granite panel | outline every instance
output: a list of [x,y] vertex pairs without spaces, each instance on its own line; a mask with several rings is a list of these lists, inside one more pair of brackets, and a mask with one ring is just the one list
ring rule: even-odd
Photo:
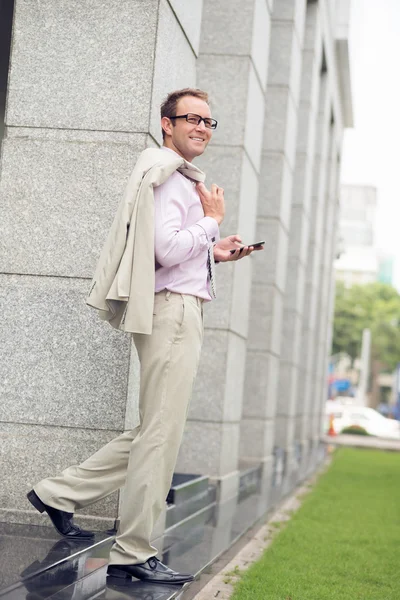
[[295,167],[296,147],[297,138],[298,116],[297,112],[298,108],[293,100],[292,96],[289,96],[287,117],[286,132],[285,144],[284,146],[287,157],[288,162],[294,172]]
[[203,0],[192,0],[190,3],[190,9],[186,0],[168,0],[175,13],[176,16],[196,55],[199,54],[201,26],[202,20]]
[[4,140],[0,191],[2,199],[2,213],[0,243],[0,271],[11,273],[91,277],[103,244],[124,191],[125,186],[139,152],[145,148],[146,136],[142,135],[115,138],[114,134],[75,136],[60,134],[61,139],[56,139],[57,133],[49,137],[41,137],[37,131],[30,130],[27,137],[14,137]]
[[[156,45],[150,121],[150,132],[158,142],[162,145],[162,138],[160,122],[160,104],[171,91],[187,87],[196,87],[196,57],[174,13],[166,0],[161,0],[159,8],[159,15]],[[195,10],[198,11],[198,2],[195,2]],[[191,13],[186,9],[185,14]]]
[[303,313],[304,301],[305,274],[305,267],[296,256],[288,259],[287,274],[285,293],[285,307],[286,309],[295,311],[301,314]]
[[308,258],[306,279],[306,283],[310,286],[315,284],[317,268],[318,265],[319,247],[314,241],[310,241],[308,249]]
[[293,26],[292,22],[278,21],[273,17],[271,29],[271,35],[269,59],[268,78],[268,84],[272,85],[291,86],[291,74],[293,67],[293,54],[294,34]]
[[318,109],[319,98],[320,88],[320,74],[321,56],[322,48],[317,52],[315,60],[313,78],[310,98],[309,99],[310,106],[314,114]]
[[270,49],[270,42],[271,20],[269,8],[265,0],[255,0],[253,23],[253,30],[251,50],[251,55],[255,69],[257,73],[264,91],[266,90],[268,67],[268,60]]
[[276,293],[274,295],[273,313],[273,317],[271,337],[271,350],[274,354],[279,355],[281,347],[282,327],[284,307],[284,297],[280,291],[281,290],[276,289]]
[[248,349],[253,350],[270,351],[278,356],[280,351],[280,341],[283,306],[283,301],[281,292],[275,286],[255,284],[254,283],[249,323],[249,332]]
[[245,152],[242,156],[241,175],[240,198],[239,204],[238,227],[244,243],[251,243],[254,239],[256,224],[258,193],[258,176]]
[[275,0],[273,8],[273,19],[279,20],[294,21],[296,12],[296,4],[299,0]]
[[306,262],[308,250],[309,238],[309,219],[304,214],[303,206],[297,204],[292,207],[290,236],[289,243],[289,257],[293,258],[297,257],[303,264]]
[[318,43],[322,41],[321,39],[320,8],[318,3],[312,2],[307,2],[306,13],[305,31],[304,35],[303,44],[305,49],[311,49],[315,47]]
[[210,104],[214,118],[218,120],[219,124],[214,139],[215,143],[226,146],[239,146],[244,143],[247,103],[249,71],[251,62],[249,56],[219,56],[217,60],[215,55],[200,54],[197,64],[197,85],[202,89],[207,90],[210,96]]
[[298,364],[301,339],[302,321],[300,315],[296,312],[285,309],[282,329],[281,352],[281,360],[291,364]]
[[[250,304],[250,298],[252,291],[252,274],[255,261],[258,261],[260,257],[257,252],[242,260],[233,262],[233,282],[231,294],[231,298],[225,295],[226,301],[231,306],[230,325],[230,329],[243,338],[247,338],[248,334],[248,324]],[[255,237],[249,239],[255,240]],[[250,238],[242,238],[245,240]]]
[[268,388],[267,404],[265,416],[268,419],[274,419],[276,411],[276,406],[278,399],[278,384],[279,380],[280,358],[271,354],[270,359],[270,366]]
[[239,451],[241,460],[245,461],[247,460],[254,461],[255,459],[262,460],[269,457],[272,451],[274,440],[274,421],[256,418],[256,419],[243,418],[241,422],[240,441]]
[[1,350],[0,368],[2,385],[2,396],[0,406],[0,421],[34,423],[70,428],[79,427],[110,430],[122,430],[124,426],[129,356],[129,336],[117,331],[98,319],[97,312],[85,305],[88,281],[62,278],[13,276],[0,275],[0,299],[2,318],[0,326]]
[[264,100],[264,93],[257,78],[252,64],[251,63],[248,78],[248,89],[246,115],[246,125],[244,141],[244,146],[253,165],[258,173],[260,165],[263,136],[263,126],[265,109]]
[[239,422],[241,418],[242,413],[243,391],[245,375],[246,357],[246,340],[238,336],[233,333],[229,333],[228,339],[229,343],[227,350],[227,359],[226,380],[223,416],[223,422]]
[[284,154],[280,152],[263,152],[260,173],[260,188],[258,204],[258,216],[262,217],[279,219],[287,230],[289,229],[291,208],[292,176],[292,172]]
[[[0,455],[7,456],[7,460],[2,462],[2,484],[0,492],[0,506],[5,509],[18,510],[34,515],[35,524],[48,524],[48,518],[37,513],[26,499],[26,494],[37,482],[46,477],[54,476],[72,464],[78,464],[84,460],[118,435],[118,431],[103,430],[79,429],[68,427],[45,427],[41,425],[33,425],[13,423],[0,423]],[[117,492],[106,498],[76,513],[78,514],[117,518]]]
[[216,421],[221,421],[223,417],[226,394],[228,349],[230,341],[230,335],[228,331],[220,330],[206,329],[199,368],[194,387],[193,396],[188,415],[189,420]]
[[33,0],[27,0],[22,3],[17,2],[15,8],[12,53],[8,92],[7,124],[59,128],[130,131],[145,132],[148,128],[158,8],[158,0],[109,0],[105,19],[104,4],[73,1],[66,4],[60,0],[43,0],[39,3]]
[[288,258],[288,266],[284,305],[286,310],[297,312],[301,314],[302,305],[299,306],[299,300],[298,298],[300,290],[300,284],[299,280],[303,273],[301,270],[302,266],[297,257]]
[[285,154],[286,150],[285,146],[287,122],[287,115],[289,99],[289,89],[285,86],[281,86],[268,85],[267,88],[264,127],[263,151],[273,151]]
[[153,137],[150,134],[146,136],[146,148],[159,148],[160,144],[155,141]]
[[220,0],[216,2],[212,0],[203,0],[203,13],[201,39],[200,48],[201,54],[228,55],[249,55],[250,51],[252,38],[253,20],[255,0],[244,2],[241,0]]
[[[250,297],[253,267],[254,263],[258,261],[261,256],[256,253],[249,257],[234,263],[233,272],[233,282],[231,300],[232,304],[230,326],[232,330],[238,333],[243,337],[247,337],[248,327],[249,297]],[[256,222],[258,187],[258,178],[246,154],[243,154],[239,205],[238,224],[237,231],[232,231],[229,233],[238,233],[240,234],[244,244],[250,244],[256,242]],[[229,303],[229,297],[225,295],[225,301]]]
[[275,356],[267,352],[247,351],[245,381],[243,396],[243,417],[250,418],[273,418],[274,414],[274,398],[276,397],[279,371],[279,359]]
[[239,421],[242,409],[242,396],[244,376],[246,349],[245,340],[230,331],[214,330],[206,329],[205,338],[199,369],[194,388],[193,397],[189,412],[189,419],[200,421]]
[[294,36],[292,48],[291,67],[291,72],[290,85],[292,94],[296,108],[299,104],[300,100],[301,87],[302,69],[302,43],[298,36]]
[[271,347],[271,339],[274,299],[274,296],[277,292],[276,288],[272,285],[253,283],[249,321],[249,329],[248,350],[269,351]]
[[257,239],[265,240],[264,251],[257,255],[257,260],[253,261],[254,267],[254,281],[262,283],[274,284],[283,292],[285,288],[288,248],[289,241],[287,232],[284,229],[279,221],[275,219],[264,219],[258,218],[257,223]]
[[280,448],[287,449],[293,439],[295,422],[294,423],[294,419],[288,418],[288,416],[283,414],[277,414],[275,419],[274,438],[274,444]]
[[[219,471],[220,477],[227,479],[234,476],[237,472],[239,464],[239,449],[240,427],[240,422],[239,420],[235,422],[221,424],[221,442],[219,464]],[[231,489],[234,482],[234,479],[231,483]],[[207,435],[204,441],[207,442]]]
[[303,48],[302,59],[302,70],[301,81],[300,100],[304,107],[308,107],[310,110],[310,104],[315,104],[315,79],[318,78],[317,66],[317,59],[314,48],[308,50]]
[[229,527],[232,517],[232,513],[238,501],[238,494],[240,483],[240,470],[230,472],[226,475],[219,477],[214,481],[218,486],[218,501],[219,505],[217,509],[217,513],[214,518],[217,523],[221,525],[223,524],[226,527],[220,527],[225,531]]
[[297,153],[301,152],[309,154],[310,152],[309,141],[310,143],[310,123],[314,113],[310,110],[310,106],[306,105],[302,102],[299,107],[298,114],[298,121],[297,144]]
[[309,155],[299,152],[296,153],[296,163],[293,181],[293,191],[292,206],[297,205],[302,206],[305,214],[309,221],[310,217],[309,213],[310,211],[313,171],[313,153],[311,150]]
[[[308,126],[307,147],[306,151],[309,158],[310,166],[311,171],[313,166],[314,160],[314,155],[317,141],[316,138],[316,130],[317,118],[316,120],[317,111],[315,106],[310,107],[310,113],[308,122]],[[311,188],[311,184],[309,187]]]
[[318,292],[316,287],[312,285],[311,290],[306,288],[306,302],[305,307],[306,305],[305,313],[308,324],[308,329],[313,332],[315,331],[317,314],[317,306]]
[[309,2],[302,0],[295,0],[295,7],[294,24],[297,34],[300,46],[302,46],[304,42],[305,31],[306,21],[306,13],[308,6]]
[[297,395],[297,391],[296,387],[297,383],[298,369],[295,365],[282,361],[281,362],[279,368],[278,400],[276,404],[276,412],[277,416],[286,416],[290,420],[294,412]]
[[297,114],[292,97],[288,88],[284,86],[273,86],[268,85],[266,100],[266,109],[264,125],[264,134],[263,151],[272,151],[284,153],[290,167],[293,171],[294,165],[294,161],[296,141],[297,123]]
[[232,474],[237,471],[238,455],[239,423],[217,423],[189,420],[187,424],[175,471],[182,473],[196,473],[216,477]]

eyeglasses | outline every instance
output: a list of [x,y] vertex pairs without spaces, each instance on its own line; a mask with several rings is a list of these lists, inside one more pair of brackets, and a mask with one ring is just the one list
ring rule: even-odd
[[168,117],[171,119],[186,119],[187,123],[198,125],[203,121],[206,128],[212,129],[216,129],[217,125],[217,120],[210,118],[204,118],[196,114],[190,113],[184,115],[174,116]]

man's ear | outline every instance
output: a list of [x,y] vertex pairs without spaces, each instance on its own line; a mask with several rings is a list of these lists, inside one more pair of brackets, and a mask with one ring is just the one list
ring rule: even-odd
[[163,129],[166,134],[171,136],[172,134],[172,127],[173,127],[172,123],[168,117],[162,117],[161,122],[162,129]]

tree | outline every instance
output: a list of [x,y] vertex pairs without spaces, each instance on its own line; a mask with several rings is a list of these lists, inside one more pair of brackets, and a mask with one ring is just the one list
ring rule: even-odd
[[374,283],[363,285],[355,285],[347,289],[342,282],[337,282],[333,339],[333,353],[346,352],[353,360],[360,356],[361,348],[362,330],[368,327],[371,331],[371,359],[381,364],[383,369],[392,371],[400,360],[400,296],[395,288],[387,284],[379,283]]

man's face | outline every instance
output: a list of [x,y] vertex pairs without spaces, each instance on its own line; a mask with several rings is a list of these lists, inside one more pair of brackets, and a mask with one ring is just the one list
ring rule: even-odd
[[[207,146],[212,136],[212,130],[206,127],[203,120],[198,125],[189,123],[184,119],[173,119],[173,122],[165,116],[162,120],[162,124],[166,133],[164,141],[164,145],[170,148],[190,162],[196,157],[202,154]],[[190,96],[183,96],[177,103],[176,116],[183,115],[190,113],[206,118],[211,118],[210,108],[206,102],[198,98]]]

